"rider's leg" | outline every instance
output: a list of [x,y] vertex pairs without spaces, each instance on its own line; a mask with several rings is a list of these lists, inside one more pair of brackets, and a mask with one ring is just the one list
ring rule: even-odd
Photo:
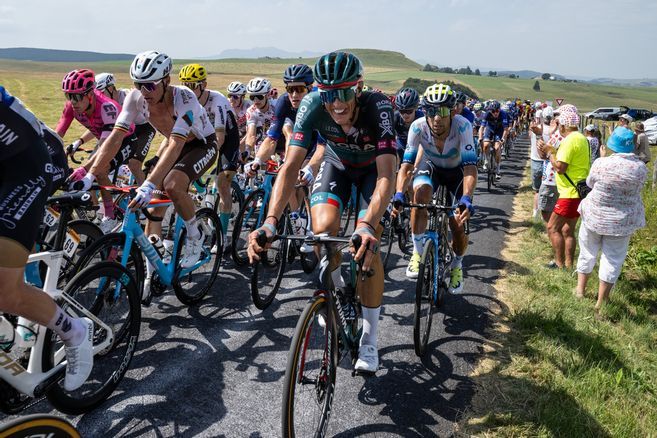
[[232,202],[231,183],[236,172],[234,171],[224,171],[219,174],[217,178],[217,190],[219,194],[219,216],[224,236],[227,236],[227,231],[232,209]]
[[[426,209],[413,208],[411,211],[411,228],[413,240],[414,252],[422,254],[425,233],[427,225],[428,214]],[[433,187],[429,184],[424,183],[420,185],[414,185],[414,202],[422,204],[430,202],[433,191]]]
[[495,172],[499,175],[500,171],[501,155],[502,149],[502,145],[500,141],[496,141],[494,145],[495,151],[495,157],[496,163]]
[[133,158],[128,161],[128,166],[135,179],[136,185],[141,185],[145,179],[145,175],[142,169],[142,162]]

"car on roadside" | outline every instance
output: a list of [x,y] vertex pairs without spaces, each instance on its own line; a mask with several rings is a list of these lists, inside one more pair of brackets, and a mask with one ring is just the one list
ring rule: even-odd
[[619,115],[626,113],[630,108],[622,106],[620,107],[604,107],[598,108],[591,112],[584,114],[585,119],[596,119],[609,121],[618,120]]
[[655,116],[656,114],[649,110],[643,109],[629,109],[625,114],[629,115],[631,117],[636,121],[644,121],[649,119]]

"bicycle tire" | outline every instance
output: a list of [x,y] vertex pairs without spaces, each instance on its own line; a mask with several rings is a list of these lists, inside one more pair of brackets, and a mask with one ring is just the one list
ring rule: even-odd
[[54,415],[44,414],[32,414],[34,415],[22,416],[7,423],[0,426],[0,438],[24,438],[37,437],[60,438],[80,438],[81,436],[75,427],[67,420]]
[[436,309],[443,306],[447,290],[449,285],[447,276],[449,272],[449,265],[452,259],[448,256],[451,251],[448,238],[449,234],[448,224],[449,220],[448,215],[444,211],[441,215],[439,222],[438,237],[439,246],[438,250],[439,258],[437,266],[438,266],[438,275],[435,277],[438,284],[437,296],[434,305]]
[[[313,297],[306,305],[298,320],[288,353],[282,401],[282,436],[286,438],[315,436],[320,437],[326,436],[334,393],[337,367],[338,348],[336,324],[326,295],[321,294]],[[317,420],[310,418],[309,430],[305,430],[306,422],[305,410],[317,407]],[[296,394],[298,387],[313,384],[314,379],[314,385],[307,391],[300,391]],[[309,395],[309,401],[304,403],[301,399],[305,395]],[[322,328],[321,318],[324,322]]]
[[[105,401],[117,387],[127,370],[134,354],[140,331],[141,313],[140,296],[134,279],[128,270],[118,263],[106,261],[87,267],[77,274],[67,286],[65,292],[91,313],[110,326],[117,326],[111,346],[94,356],[94,365],[90,377],[79,389],[69,392],[64,390],[61,381],[48,390],[46,397],[55,408],[64,413],[71,415],[79,415],[96,407]],[[47,330],[45,336],[42,365],[45,371],[55,366],[55,355],[60,347],[56,346],[57,338],[53,331]],[[103,312],[119,310],[118,322],[113,324]],[[102,340],[103,332],[97,325],[94,330],[94,342]],[[116,358],[115,365],[104,367],[112,358]],[[91,388],[97,380],[103,383],[96,389]],[[83,294],[86,287],[91,287],[92,293]],[[126,304],[126,310],[118,309],[119,304]],[[114,286],[120,287],[118,300]],[[69,306],[63,305],[64,311]],[[124,354],[118,351],[124,349]]]
[[236,218],[231,238],[231,253],[234,263],[238,266],[243,266],[247,264],[248,258],[246,250],[248,243],[248,235],[261,225],[258,219],[261,208],[267,209],[264,203],[264,189],[257,189],[249,194],[246,198],[243,205]]
[[406,207],[400,214],[399,218],[400,222],[398,236],[398,245],[402,253],[406,255],[412,255],[413,249],[412,236],[410,224],[410,213]]
[[[182,230],[179,240],[175,263],[177,267],[172,284],[176,296],[183,304],[190,305],[195,304],[205,297],[216,279],[219,269],[223,252],[223,237],[219,219],[214,211],[209,208],[203,208],[196,211],[195,215],[198,223],[202,229],[204,238],[202,258],[205,256],[210,257],[208,261],[194,270],[182,275],[182,270],[179,266],[183,253],[183,248],[186,236],[186,229]],[[211,250],[215,244],[218,250],[213,254]],[[209,271],[199,271],[204,267],[210,267]]]
[[381,236],[379,249],[381,258],[384,271],[386,270],[390,255],[392,252],[392,246],[395,239],[395,233],[392,222],[391,220],[385,220],[384,228]]
[[487,188],[489,192],[491,192],[494,185],[494,168],[493,168],[495,160],[495,154],[494,149],[490,149],[493,146],[489,146],[489,153],[488,151],[489,157],[489,163],[487,171]]
[[[264,310],[271,304],[280,288],[286,265],[289,257],[290,245],[289,241],[285,239],[278,239],[272,243],[272,246],[260,254],[261,260],[252,265],[251,280],[251,293],[254,304],[259,310]],[[291,232],[291,227],[287,214],[284,214],[277,230],[278,234],[285,234]]]
[[414,314],[414,327],[413,331],[414,349],[417,356],[422,357],[425,353],[431,329],[433,310],[433,284],[436,279],[434,254],[434,240],[428,239],[425,244],[420,264],[416,286]]

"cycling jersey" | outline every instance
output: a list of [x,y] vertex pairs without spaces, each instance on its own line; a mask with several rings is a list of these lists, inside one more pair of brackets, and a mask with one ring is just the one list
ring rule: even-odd
[[256,129],[256,145],[260,144],[263,140],[270,127],[275,116],[274,110],[274,106],[271,99],[270,99],[267,110],[264,112],[257,108],[255,104],[249,107],[246,112],[246,125],[248,130],[249,126],[255,125]]
[[[117,89],[117,97],[116,101],[123,107],[124,105],[125,99],[132,89]],[[134,125],[141,125],[148,122],[147,114],[141,113],[135,118]]]
[[424,151],[424,159],[431,161],[437,168],[450,169],[477,164],[477,155],[475,150],[471,124],[463,116],[455,115],[452,119],[449,133],[444,143],[442,151],[438,150],[432,132],[425,117],[413,122],[410,128],[408,142],[403,159],[403,163],[414,164],[421,145]]
[[332,118],[322,103],[318,92],[312,92],[304,97],[298,110],[290,145],[310,149],[312,145],[313,130],[317,130],[326,142],[326,156],[331,155],[338,159],[345,165],[352,168],[363,168],[374,165],[377,156],[385,154],[396,154],[392,107],[390,100],[383,93],[369,92],[362,92],[358,99],[358,113],[357,118],[349,132],[345,133],[342,129]]
[[[407,126],[406,125],[399,111],[394,111],[394,122],[393,124],[396,135],[396,141],[397,149],[402,151],[406,148],[408,136],[408,132],[411,125]],[[414,121],[424,116],[423,110],[417,109],[415,113]]]
[[173,92],[173,112],[171,122],[161,126],[157,126],[151,121],[147,102],[139,90],[133,89],[126,98],[125,104],[116,121],[116,127],[127,131],[140,113],[145,114],[151,124],[165,137],[176,136],[191,141],[188,137],[191,133],[196,138],[204,142],[214,131],[206,112],[200,104],[192,91],[185,87],[179,86],[172,86]]
[[505,111],[500,110],[500,111],[497,117],[494,117],[490,111],[487,111],[482,120],[482,124],[486,129],[487,133],[489,131],[496,135],[501,137],[505,129],[509,126],[509,122],[508,115]]
[[63,142],[56,132],[44,124],[42,123],[43,138],[50,156],[52,165],[52,185],[49,195],[53,195],[57,190],[63,186],[70,172]]
[[[95,106],[90,117],[86,112],[76,113],[70,101],[66,102],[63,112],[55,129],[58,135],[63,138],[74,119],[76,120],[86,128],[99,140],[107,138],[117,122],[117,118],[122,108],[117,102],[111,99],[98,90],[92,90],[95,97]],[[132,134],[134,130],[134,119],[125,127],[126,135]]]
[[463,108],[460,115],[467,119],[471,124],[474,122],[475,118],[475,116],[473,112],[467,107],[463,107]]
[[215,130],[225,131],[224,143],[220,147],[221,150],[220,163],[222,171],[236,171],[239,166],[239,132],[237,123],[234,112],[228,100],[222,93],[211,90],[209,90],[209,96],[204,105],[211,123]]
[[271,121],[271,124],[267,133],[268,137],[274,140],[278,140],[282,137],[283,131],[283,127],[286,123],[287,120],[295,121],[298,109],[293,108],[287,92],[278,99],[274,109],[274,115]]
[[231,106],[235,114],[239,131],[240,138],[246,134],[246,127],[247,129],[246,120],[246,113],[251,104],[250,102],[245,100],[242,104],[237,110]]

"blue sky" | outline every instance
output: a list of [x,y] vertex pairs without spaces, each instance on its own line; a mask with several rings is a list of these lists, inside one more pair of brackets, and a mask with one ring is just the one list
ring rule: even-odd
[[0,47],[34,47],[131,53],[149,49],[161,50],[177,58],[214,55],[225,49],[245,49],[271,46],[290,51],[307,50],[321,52],[348,47],[373,48],[401,51],[411,58],[443,65],[489,69],[528,69],[574,76],[627,78],[657,78],[657,58],[654,47],[657,42],[657,1],[641,0],[554,0],[548,1],[526,0],[391,0],[369,1],[341,0],[226,0],[117,0],[98,2],[64,0],[3,0],[0,4]]

